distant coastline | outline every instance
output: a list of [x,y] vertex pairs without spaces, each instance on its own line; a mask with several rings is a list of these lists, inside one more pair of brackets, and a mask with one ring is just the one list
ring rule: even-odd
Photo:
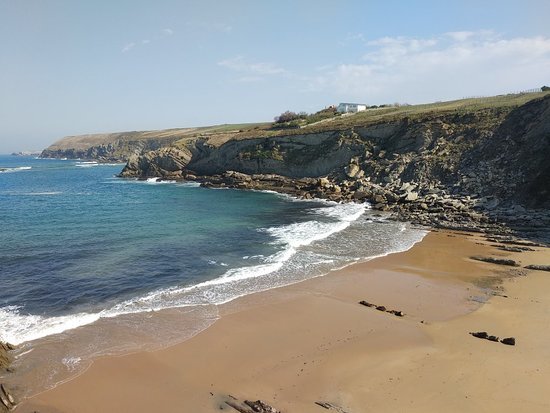
[[14,156],[40,156],[41,152],[42,151],[20,151],[18,152],[13,152],[9,155]]

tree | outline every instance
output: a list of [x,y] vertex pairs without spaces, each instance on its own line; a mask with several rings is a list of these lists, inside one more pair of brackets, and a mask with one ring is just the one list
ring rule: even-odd
[[546,86],[542,86],[544,87],[541,87],[541,91],[546,92],[546,91],[550,91],[550,87]]

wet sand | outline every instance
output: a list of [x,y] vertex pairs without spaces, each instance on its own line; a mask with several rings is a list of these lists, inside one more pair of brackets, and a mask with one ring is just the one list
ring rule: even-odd
[[[550,273],[513,268],[469,260],[472,255],[489,255],[519,260],[523,264],[550,264],[550,249],[538,248],[533,252],[511,253],[480,244],[481,237],[434,232],[408,251],[355,265],[306,282],[244,297],[220,307],[221,318],[213,325],[189,340],[163,350],[100,358],[84,373],[72,380],[28,400],[17,410],[23,412],[195,412],[234,411],[223,403],[229,394],[241,399],[262,399],[284,412],[321,413],[326,410],[314,403],[319,400],[340,406],[350,413],[367,412],[456,412],[470,411],[483,412],[550,411],[550,345]],[[511,346],[472,337],[469,331],[484,331],[503,337],[515,336],[518,344]],[[360,299],[406,313],[401,317],[358,304]],[[487,287],[498,289],[498,295],[487,294]]]

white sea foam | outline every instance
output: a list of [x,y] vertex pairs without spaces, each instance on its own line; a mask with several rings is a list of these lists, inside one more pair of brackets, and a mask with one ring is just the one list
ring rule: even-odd
[[23,166],[19,167],[10,167],[4,168],[0,167],[0,173],[11,173],[29,170],[33,169],[32,168],[31,166]]
[[15,345],[28,341],[55,334],[84,325],[89,324],[99,319],[99,314],[80,313],[64,316],[45,317],[40,315],[20,314],[20,307],[12,306],[0,308],[0,326],[2,326],[0,333],[0,340],[9,342]]
[[33,196],[50,196],[59,195],[63,193],[60,191],[46,191],[44,192],[30,192],[18,194],[16,195]]
[[75,166],[85,168],[98,166],[100,164],[96,161],[81,161],[83,162],[79,162],[75,163]]
[[174,180],[164,180],[160,178],[156,177],[152,177],[154,178],[147,178],[147,180],[145,182],[148,184],[172,184],[178,182]]
[[200,183],[199,182],[195,182],[191,181],[189,182],[180,182],[176,185],[178,186],[185,187],[200,187]]
[[366,208],[364,204],[336,204],[330,207],[313,209],[312,212],[316,214],[323,215],[336,219],[336,222],[324,222],[316,220],[290,224],[284,226],[268,228],[265,231],[275,237],[277,242],[288,245],[294,248],[311,244],[312,242],[324,239],[335,233],[342,231],[363,214]]
[[96,167],[101,166],[115,166],[124,165],[120,163],[100,163],[96,161],[82,161],[80,162],[76,162],[74,166],[84,168]]
[[[405,224],[391,223],[393,235],[387,237],[389,244],[379,245],[380,234],[388,234],[387,225],[374,224],[379,228],[366,239],[364,227],[357,227],[346,236],[331,240],[331,236],[346,229],[361,217],[366,209],[365,204],[332,204],[310,210],[310,220],[302,222],[268,228],[261,230],[272,236],[272,242],[279,250],[270,256],[243,256],[242,266],[228,269],[222,276],[195,285],[164,288],[124,301],[102,311],[92,313],[82,312],[70,315],[49,317],[25,314],[16,306],[0,308],[0,340],[18,344],[58,333],[94,322],[102,318],[111,318],[126,314],[141,313],[179,307],[221,304],[247,294],[297,282],[304,279],[325,274],[336,267],[343,267],[364,257],[364,244],[375,242],[380,252],[373,251],[370,257],[378,256],[408,249],[424,237],[425,231],[402,232],[408,228]],[[220,263],[211,260],[211,264],[224,265]],[[362,218],[365,223],[370,219]],[[351,256],[349,250],[354,248]],[[252,259],[256,264],[250,265]]]

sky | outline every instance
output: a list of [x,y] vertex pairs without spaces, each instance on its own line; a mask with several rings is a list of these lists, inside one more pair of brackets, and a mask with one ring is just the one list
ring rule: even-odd
[[458,1],[368,0],[276,0],[150,0],[0,0],[0,153],[42,149],[66,135],[269,121],[286,110],[313,112],[342,101],[372,104],[399,103],[411,104],[514,92],[550,85],[550,0],[462,0]]

